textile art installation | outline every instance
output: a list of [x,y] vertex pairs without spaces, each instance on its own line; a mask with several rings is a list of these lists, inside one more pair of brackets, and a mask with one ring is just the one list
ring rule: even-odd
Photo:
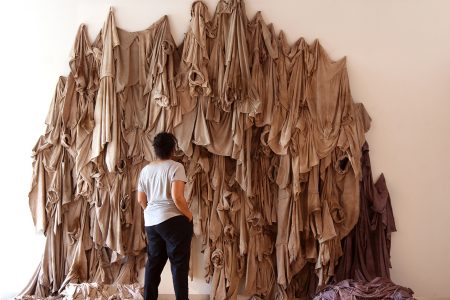
[[[49,297],[79,291],[83,284],[94,293],[101,292],[97,284],[120,287],[121,294],[135,295],[138,273],[146,260],[142,210],[136,200],[137,181],[141,168],[154,159],[151,143],[154,135],[161,131],[173,132],[178,140],[178,160],[184,164],[188,178],[186,193],[194,218],[194,233],[201,241],[205,267],[202,274],[211,285],[211,299],[236,299],[238,292],[260,299],[291,299],[295,296],[308,295],[318,286],[326,285],[336,274],[337,263],[347,250],[341,243],[358,221],[360,209],[360,185],[366,166],[362,158],[365,135],[370,126],[370,118],[363,105],[352,100],[345,60],[332,61],[318,41],[308,44],[303,38],[290,45],[282,32],[278,33],[257,13],[253,19],[247,19],[243,0],[220,0],[212,16],[203,2],[196,2],[192,5],[190,25],[182,44],[177,47],[171,34],[168,17],[164,16],[145,30],[131,33],[117,27],[112,9],[97,38],[91,42],[83,25],[79,28],[71,54],[69,76],[60,77],[46,120],[47,128],[33,149],[33,172],[29,203],[36,228],[46,234],[45,252],[36,273],[21,296]],[[389,258],[384,251],[379,261],[384,262]]]

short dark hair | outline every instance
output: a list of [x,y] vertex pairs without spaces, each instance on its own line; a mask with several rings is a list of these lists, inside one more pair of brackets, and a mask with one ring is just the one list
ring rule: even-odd
[[177,144],[177,140],[175,136],[173,134],[166,132],[160,132],[154,137],[153,144],[156,156],[161,159],[169,159],[174,152]]

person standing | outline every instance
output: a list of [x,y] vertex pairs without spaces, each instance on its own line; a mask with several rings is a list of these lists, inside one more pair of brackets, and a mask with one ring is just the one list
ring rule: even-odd
[[138,184],[138,201],[144,211],[145,228],[147,236],[147,261],[145,269],[144,300],[156,300],[158,296],[158,287],[161,280],[161,274],[168,258],[170,262],[175,295],[177,300],[188,300],[188,279],[190,248],[193,231],[192,215],[184,195],[184,187],[187,180],[184,168],[182,164],[171,159],[176,147],[177,141],[173,133],[161,132],[154,137],[153,146],[157,159],[143,168],[140,174]]

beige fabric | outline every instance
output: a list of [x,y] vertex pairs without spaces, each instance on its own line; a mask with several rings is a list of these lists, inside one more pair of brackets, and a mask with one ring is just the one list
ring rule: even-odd
[[99,76],[100,82],[97,97],[95,102],[94,119],[94,127],[91,160],[97,158],[107,143],[106,157],[106,164],[109,171],[113,172],[119,155],[118,142],[119,136],[118,129],[119,117],[117,113],[117,100],[114,83],[115,71],[115,60],[114,55],[116,50],[120,43],[116,28],[112,11],[111,10],[100,34],[100,41],[103,49],[95,48],[101,51],[101,56]]
[[66,288],[62,295],[64,295],[64,299],[71,300],[98,299],[122,299],[139,300],[143,300],[142,292],[142,288],[137,284],[121,284],[107,285],[95,283],[83,283],[81,284],[69,284]]
[[[145,262],[145,240],[142,211],[136,200],[136,183],[140,170],[155,157],[150,143],[154,135],[163,130],[173,132],[178,139],[179,159],[185,166],[188,180],[185,193],[194,216],[194,233],[201,239],[206,281],[211,283],[211,299],[236,299],[240,286],[255,299],[291,299],[302,282],[327,283],[342,252],[339,241],[354,227],[359,215],[359,190],[361,149],[371,120],[363,105],[354,103],[350,91],[345,59],[332,62],[318,41],[308,44],[303,38],[289,45],[283,32],[275,33],[274,26],[266,24],[260,12],[248,21],[243,0],[220,0],[212,17],[203,2],[194,2],[191,9],[191,20],[182,45],[177,49],[170,32],[169,20],[166,15],[143,31],[129,32],[117,27],[111,10],[100,33],[94,42],[89,41],[85,26],[80,26],[70,57],[70,73],[58,81],[46,120],[47,128],[33,149],[33,169],[29,203],[35,227],[47,236],[45,252],[37,271],[21,296],[34,295],[38,297],[71,293],[73,298],[103,290],[99,284],[136,284],[138,272]],[[132,293],[123,289],[119,293]]]

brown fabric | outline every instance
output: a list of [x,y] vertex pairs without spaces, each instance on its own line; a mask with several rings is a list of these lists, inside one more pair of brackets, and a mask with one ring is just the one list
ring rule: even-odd
[[346,300],[369,299],[413,299],[413,291],[408,288],[396,285],[388,279],[378,277],[369,282],[350,280],[345,280],[333,285],[328,285],[321,289],[313,299],[316,300],[330,300],[339,299]]
[[[89,42],[85,26],[81,26],[77,34],[70,60],[70,74],[60,78],[46,120],[47,128],[33,149],[33,170],[29,201],[34,223],[47,237],[45,252],[36,274],[21,295],[47,296],[60,294],[69,286],[83,283],[134,284],[145,259],[145,239],[141,206],[136,203],[136,182],[140,170],[155,157],[150,142],[158,131],[172,131],[178,139],[177,159],[185,165],[187,176],[186,195],[194,215],[194,233],[201,239],[206,281],[211,283],[211,299],[236,299],[240,287],[255,299],[289,299],[299,293],[310,293],[313,286],[325,284],[336,274],[335,267],[343,252],[341,241],[358,221],[361,171],[361,148],[371,121],[363,105],[354,103],[350,91],[345,59],[332,61],[317,40],[309,45],[303,38],[290,45],[282,32],[277,34],[272,25],[265,22],[260,12],[248,21],[243,0],[220,0],[211,17],[205,4],[197,0],[191,7],[191,20],[183,42],[177,49],[171,35],[168,17],[163,17],[143,31],[129,32],[117,27],[112,9],[95,41]],[[302,282],[307,282],[311,288],[299,291]],[[383,224],[384,219],[377,219],[375,224]]]
[[362,175],[360,201],[360,212],[358,222],[352,231],[342,241],[344,254],[339,263],[334,281],[340,281],[346,279],[352,279],[366,281],[370,281],[377,277],[390,278],[390,270],[391,266],[390,259],[391,233],[396,231],[395,223],[392,210],[390,198],[385,179],[382,173],[375,183],[373,182],[371,166],[369,154],[369,147],[366,142],[363,147],[361,163],[362,167]]

